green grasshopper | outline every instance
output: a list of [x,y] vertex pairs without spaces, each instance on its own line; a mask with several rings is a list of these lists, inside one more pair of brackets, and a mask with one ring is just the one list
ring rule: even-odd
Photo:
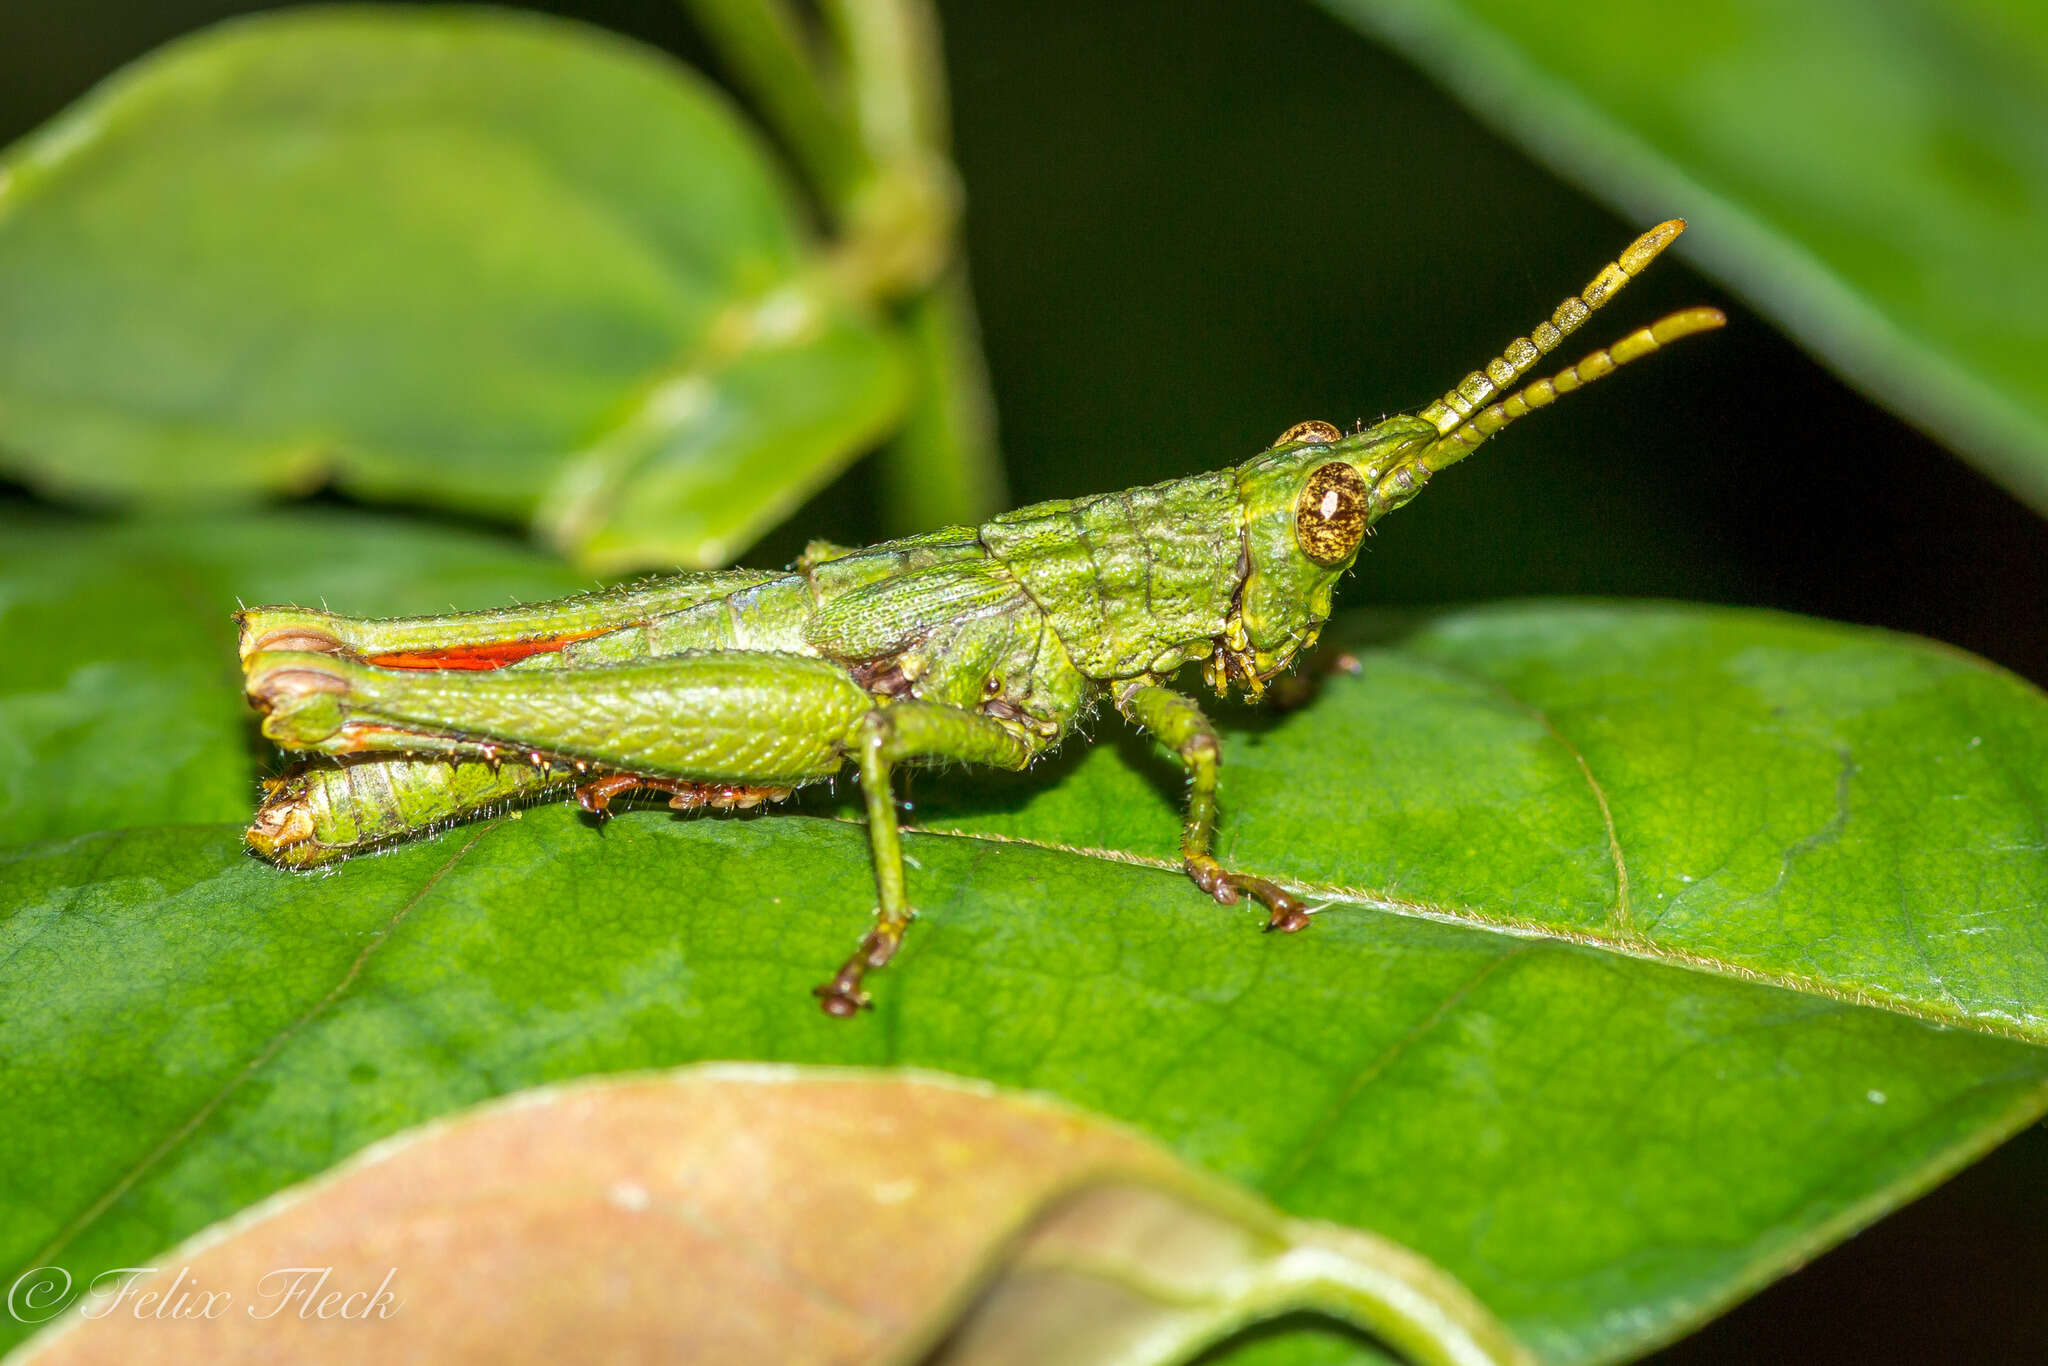
[[1177,758],[1190,781],[1181,850],[1193,883],[1225,905],[1249,894],[1268,910],[1268,930],[1299,931],[1308,911],[1281,886],[1224,868],[1214,856],[1220,738],[1195,701],[1168,686],[1182,667],[1199,662],[1212,689],[1256,697],[1314,641],[1371,525],[1511,421],[1676,339],[1724,323],[1710,307],[1678,311],[1560,373],[1495,399],[1655,258],[1685,226],[1675,219],[1650,230],[1535,330],[1426,409],[1347,434],[1324,422],[1301,422],[1243,465],[1130,490],[1021,508],[976,527],[957,526],[857,550],[815,542],[788,572],[742,570],[674,575],[553,602],[441,616],[371,620],[294,607],[260,607],[239,613],[246,691],[272,741],[336,758],[298,765],[273,782],[246,839],[264,857],[293,868],[322,864],[518,801],[571,795],[600,817],[620,794],[652,789],[680,810],[759,806],[855,766],[861,781],[879,906],[860,946],[815,994],[829,1015],[849,1017],[870,1003],[861,979],[894,956],[911,917],[891,778],[896,766],[960,762],[1021,770],[1052,749],[1103,699]]

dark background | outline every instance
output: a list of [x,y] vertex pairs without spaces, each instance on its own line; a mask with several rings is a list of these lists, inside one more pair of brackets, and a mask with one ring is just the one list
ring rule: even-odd
[[[1304,3],[1126,0],[1111,4],[965,0],[943,5],[960,166],[970,195],[967,241],[1016,502],[1142,483],[1241,459],[1310,416],[1344,425],[1423,405],[1544,316],[1639,231],[1481,127],[1415,70]],[[1589,349],[1668,309],[1703,301],[1727,310],[1730,327],[1618,376],[1492,445],[1382,527],[1344,602],[1410,604],[1548,594],[1655,596],[1768,606],[1920,633],[1956,643],[2048,685],[2048,524],[1914,429],[1852,392],[1736,298],[1686,268],[1682,247],[1573,340]],[[1969,1172],[1656,1358],[1665,1361],[2048,1362],[2048,1129],[2037,1125]],[[0,1],[0,141],[30,130],[117,66],[212,18],[268,6],[208,0]],[[858,469],[748,558],[780,563],[809,535],[872,539],[873,480]],[[592,19],[717,70],[671,0],[590,0],[532,6]]]

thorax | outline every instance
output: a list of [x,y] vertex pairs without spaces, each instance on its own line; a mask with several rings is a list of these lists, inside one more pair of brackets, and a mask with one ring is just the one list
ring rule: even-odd
[[1101,681],[1172,672],[1184,664],[1209,655],[1231,619],[1235,595],[1245,573],[1242,523],[1233,473],[1219,471],[1140,488],[1031,506],[998,517],[980,527],[980,541],[1038,603],[1082,673]]

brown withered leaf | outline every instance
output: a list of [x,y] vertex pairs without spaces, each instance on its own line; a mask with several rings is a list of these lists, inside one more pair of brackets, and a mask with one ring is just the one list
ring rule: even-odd
[[1248,1322],[1306,1308],[1349,1322],[1426,1363],[1522,1362],[1528,1359],[1459,1284],[1411,1252],[1362,1232],[1285,1218],[1241,1190],[1191,1168],[1135,1133],[1050,1101],[934,1074],[712,1064],[656,1075],[535,1089],[411,1131],[200,1235],[160,1258],[118,1298],[89,1299],[23,1355],[42,1366],[106,1363],[396,1360],[511,1363],[571,1360],[817,1363],[1149,1363],[1183,1361]]

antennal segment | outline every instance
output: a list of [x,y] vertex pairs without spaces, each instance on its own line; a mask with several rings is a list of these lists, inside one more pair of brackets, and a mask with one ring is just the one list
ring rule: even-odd
[[1447,437],[1499,392],[1505,390],[1532,367],[1540,357],[1550,352],[1643,270],[1686,228],[1685,220],[1675,219],[1661,223],[1636,239],[1615,261],[1608,264],[1581,292],[1560,304],[1549,321],[1539,324],[1529,337],[1517,338],[1481,372],[1474,372],[1419,415]]
[[1414,463],[1425,477],[1458,461],[1508,424],[1555,401],[1558,397],[1590,383],[1681,338],[1724,326],[1726,318],[1717,308],[1697,307],[1681,310],[1629,334],[1611,346],[1593,352],[1576,365],[1549,378],[1537,380],[1499,402],[1490,405],[1424,449]]

